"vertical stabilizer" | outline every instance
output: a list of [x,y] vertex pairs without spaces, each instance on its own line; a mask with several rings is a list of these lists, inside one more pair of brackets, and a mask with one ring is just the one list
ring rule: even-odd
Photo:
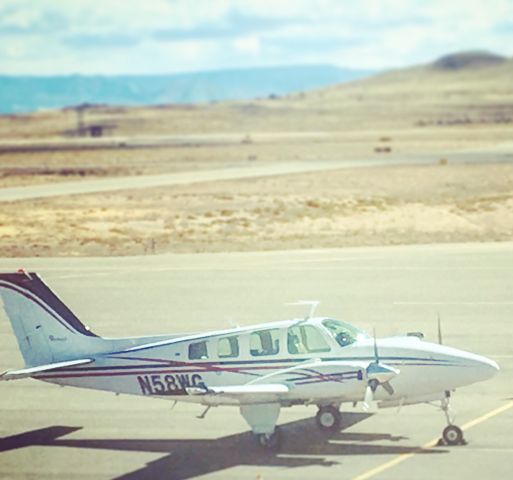
[[98,343],[99,337],[90,331],[48,287],[37,274],[21,271],[14,273],[0,273],[0,293],[5,311],[10,321],[15,334],[26,365],[31,367],[76,358],[85,353]]

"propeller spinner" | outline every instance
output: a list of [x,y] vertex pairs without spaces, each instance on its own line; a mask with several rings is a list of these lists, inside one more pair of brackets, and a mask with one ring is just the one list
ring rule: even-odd
[[379,354],[376,339],[375,330],[374,332],[374,361],[367,366],[366,372],[368,381],[362,406],[364,410],[368,410],[371,404],[374,400],[374,396],[375,392],[379,386],[382,386],[389,395],[393,394],[394,390],[389,381],[399,374],[399,370],[387,365],[380,363]]

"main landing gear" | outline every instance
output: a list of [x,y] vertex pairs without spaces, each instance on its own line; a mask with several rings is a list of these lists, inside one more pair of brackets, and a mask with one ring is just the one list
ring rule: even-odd
[[438,444],[439,446],[446,445],[454,446],[455,445],[466,445],[466,441],[463,436],[463,432],[460,427],[457,426],[452,423],[453,421],[450,414],[450,392],[446,390],[444,399],[441,400],[441,408],[445,415],[448,425],[444,429],[442,433],[442,438],[439,439]]
[[316,415],[316,421],[318,428],[322,431],[326,433],[333,433],[340,429],[341,421],[341,414],[339,410],[336,406],[332,405],[327,405],[325,406],[320,406],[318,411]]
[[240,412],[250,427],[259,445],[263,448],[270,451],[274,451],[279,449],[281,442],[281,435],[279,429],[275,426],[280,412],[280,405],[277,403],[269,403],[267,404],[259,404],[241,405]]
[[279,428],[276,426],[274,432],[270,433],[265,433],[257,434],[256,437],[259,445],[264,448],[270,451],[275,451],[280,447],[281,443],[281,433]]

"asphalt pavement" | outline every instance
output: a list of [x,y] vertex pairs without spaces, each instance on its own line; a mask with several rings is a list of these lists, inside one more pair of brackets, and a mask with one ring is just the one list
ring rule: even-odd
[[253,178],[353,168],[364,168],[380,166],[407,165],[426,165],[439,163],[440,158],[450,159],[451,164],[508,163],[513,162],[513,145],[507,144],[498,147],[480,150],[447,152],[435,152],[427,154],[418,153],[414,155],[390,154],[382,154],[356,159],[345,158],[342,151],[340,158],[331,160],[305,161],[260,164],[256,162],[239,163],[223,168],[210,169],[172,173],[91,179],[15,187],[0,188],[0,202],[9,202],[71,195],[75,195],[179,185],[184,185],[215,181]]
[[[344,404],[344,427],[329,440],[318,433],[313,422],[314,406],[283,409],[280,419],[285,439],[281,452],[274,454],[259,452],[236,408],[214,408],[202,420],[197,418],[203,409],[199,406],[178,404],[173,410],[170,402],[55,386],[28,379],[0,383],[0,478],[112,478],[133,479],[238,478],[264,479],[299,478],[382,479],[443,478],[458,479],[510,478],[513,465],[513,393],[511,383],[513,368],[513,243],[496,243],[245,253],[153,255],[117,258],[41,258],[0,260],[0,271],[10,271],[22,267],[40,272],[45,280],[92,330],[104,336],[125,336],[223,328],[301,316],[306,313],[304,307],[284,305],[297,300],[319,300],[318,314],[343,319],[382,336],[422,330],[428,339],[436,340],[436,317],[441,316],[444,343],[494,358],[503,370],[490,381],[463,388],[452,396],[456,423],[463,427],[469,445],[456,447],[432,446],[446,424],[442,411],[427,405],[389,409],[370,415]],[[9,324],[0,313],[0,370],[23,366]]]

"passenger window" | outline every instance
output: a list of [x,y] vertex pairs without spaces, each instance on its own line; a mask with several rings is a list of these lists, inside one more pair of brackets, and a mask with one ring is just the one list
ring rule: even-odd
[[189,346],[189,359],[208,359],[207,342],[205,341],[200,341],[202,342],[191,343]]
[[227,337],[219,338],[217,346],[218,356],[219,358],[223,358],[236,357],[239,355],[239,348],[238,339],[235,335],[231,337]]
[[331,349],[320,332],[314,326],[308,325],[296,325],[289,328],[287,334],[287,342],[288,352],[291,354],[301,354],[327,352]]
[[265,330],[253,332],[250,337],[250,351],[251,355],[256,356],[274,355],[278,354],[279,350],[279,337],[280,329],[271,329],[269,330]]

